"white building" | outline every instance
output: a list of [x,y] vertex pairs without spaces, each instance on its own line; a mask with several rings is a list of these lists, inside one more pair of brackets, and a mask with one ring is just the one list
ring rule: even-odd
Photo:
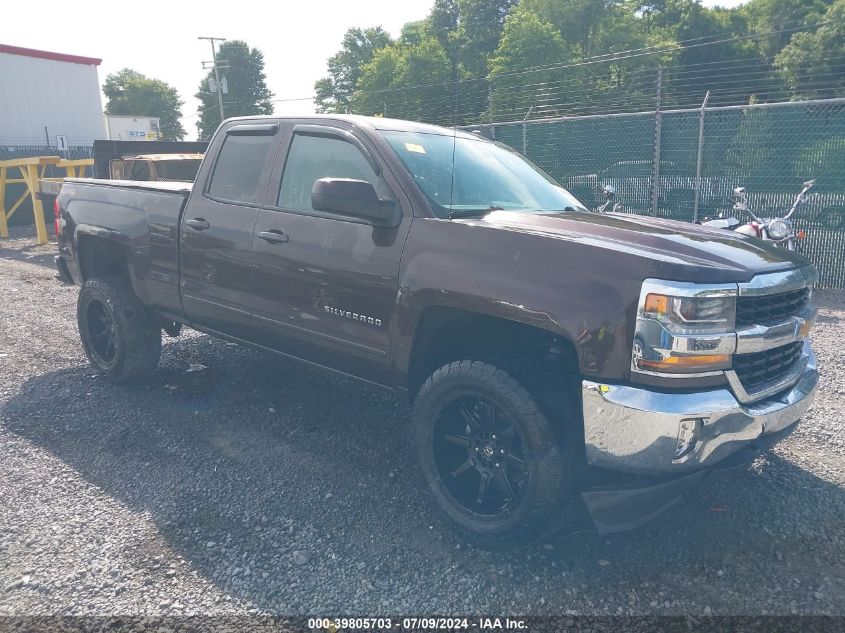
[[106,139],[106,132],[97,67],[101,63],[100,59],[49,52],[0,44],[0,146],[59,146],[58,136],[65,137],[69,146],[91,146],[95,139]]

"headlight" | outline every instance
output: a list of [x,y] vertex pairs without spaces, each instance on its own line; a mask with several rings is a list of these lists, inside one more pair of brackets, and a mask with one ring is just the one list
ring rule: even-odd
[[736,300],[734,296],[725,296],[681,297],[658,293],[650,293],[646,295],[641,313],[643,317],[653,319],[661,323],[670,333],[683,335],[690,334],[719,333],[733,331],[735,324],[735,312]]
[[653,280],[645,280],[641,291],[632,351],[632,371],[655,374],[704,374],[717,373],[730,367],[732,354],[735,348],[736,285],[709,285]]
[[787,221],[781,219],[777,219],[769,223],[767,229],[770,238],[772,239],[779,240],[787,237],[791,231],[791,227]]

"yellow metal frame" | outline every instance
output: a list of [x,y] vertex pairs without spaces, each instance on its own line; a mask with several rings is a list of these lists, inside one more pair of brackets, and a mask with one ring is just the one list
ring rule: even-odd
[[[46,224],[44,220],[44,212],[42,203],[38,195],[39,191],[39,180],[61,181],[63,178],[44,178],[45,169],[51,165],[59,169],[64,169],[67,177],[82,177],[87,169],[95,164],[92,159],[65,160],[55,156],[40,156],[0,161],[0,237],[9,238],[8,221],[29,195],[31,199],[37,235],[39,244],[46,244],[48,240]],[[25,189],[23,193],[7,210],[6,203],[6,187],[10,184],[25,184]],[[10,177],[10,170],[18,169],[20,177]]]
[[[72,160],[62,159],[56,165],[57,168],[64,169],[66,173],[66,177],[74,178],[78,177],[80,178],[85,176],[86,169],[94,166],[94,159],[76,159]],[[60,178],[48,179],[51,180],[61,180]]]

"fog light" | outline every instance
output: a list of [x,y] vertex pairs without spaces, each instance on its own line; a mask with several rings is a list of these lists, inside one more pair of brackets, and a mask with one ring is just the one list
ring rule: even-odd
[[702,418],[691,418],[681,420],[679,428],[679,432],[673,461],[676,461],[690,454],[695,450],[704,421]]

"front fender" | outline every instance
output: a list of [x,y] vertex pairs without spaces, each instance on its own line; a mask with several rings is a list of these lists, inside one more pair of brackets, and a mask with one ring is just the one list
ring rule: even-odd
[[438,220],[414,222],[400,269],[397,313],[395,362],[398,369],[406,373],[409,367],[415,333],[423,311],[430,306],[441,306],[505,319],[538,328],[569,341],[577,351],[580,374],[609,380],[625,378],[630,360],[629,328],[639,290],[637,284],[602,274],[600,269],[589,273],[567,263],[566,250],[559,243],[530,236],[516,238],[513,234]]

